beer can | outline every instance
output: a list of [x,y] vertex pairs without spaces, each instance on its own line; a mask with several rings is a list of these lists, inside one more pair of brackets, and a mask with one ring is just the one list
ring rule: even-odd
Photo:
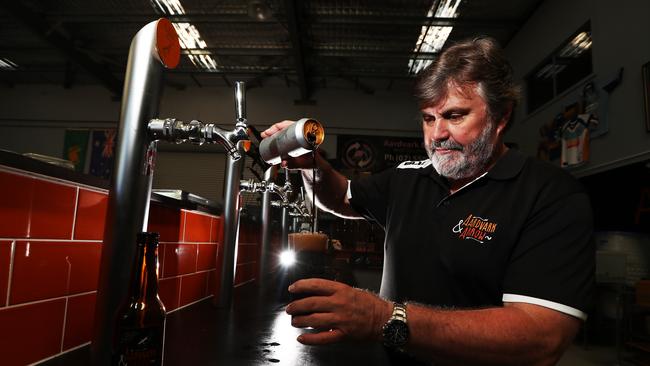
[[282,160],[291,157],[298,157],[314,150],[324,141],[324,130],[321,124],[317,120],[309,118],[303,118],[288,127],[261,141],[259,148],[260,154],[263,160],[269,164],[274,165],[280,164]]

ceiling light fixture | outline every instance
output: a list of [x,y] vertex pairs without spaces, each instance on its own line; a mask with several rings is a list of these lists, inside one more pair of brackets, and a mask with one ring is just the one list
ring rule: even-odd
[[[203,40],[199,31],[195,26],[190,23],[184,22],[172,22],[173,25],[179,37],[179,41],[181,48],[187,50],[189,60],[196,66],[209,71],[218,71],[218,66],[216,61],[211,55],[210,51],[204,50],[207,46],[206,42]],[[179,0],[151,0],[152,6],[156,9],[167,15],[184,15],[185,11]]]
[[185,14],[185,10],[179,0],[151,0],[152,6],[156,7],[164,13],[168,15],[181,15]]
[[[437,52],[443,47],[453,28],[452,26],[422,26],[420,35],[414,48],[414,53],[425,52]],[[439,2],[434,3],[428,12],[427,18],[456,18],[460,14],[457,10],[462,0],[442,0]],[[412,74],[416,74],[431,64],[433,60],[427,59],[414,59],[409,60],[408,66]]]
[[14,70],[18,69],[18,65],[6,58],[0,58],[0,69],[5,70]]
[[589,32],[583,31],[575,37],[560,51],[559,55],[562,57],[567,57],[576,58],[586,51],[591,48],[592,44],[591,36]]
[[249,17],[258,21],[264,21],[269,20],[272,16],[271,10],[264,0],[248,0],[248,15]]

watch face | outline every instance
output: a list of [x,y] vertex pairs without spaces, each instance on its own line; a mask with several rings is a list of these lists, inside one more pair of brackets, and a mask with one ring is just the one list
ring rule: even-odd
[[386,324],[383,330],[384,342],[387,346],[392,347],[398,347],[402,346],[407,342],[409,335],[409,330],[407,324],[401,321],[397,320],[393,320]]

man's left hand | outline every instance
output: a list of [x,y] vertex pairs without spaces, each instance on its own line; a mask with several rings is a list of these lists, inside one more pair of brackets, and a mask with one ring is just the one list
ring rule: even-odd
[[367,291],[357,289],[341,283],[322,279],[313,278],[296,281],[289,288],[289,292],[296,294],[303,293],[311,296],[290,303],[286,308],[286,312],[292,316],[292,326],[302,328],[311,327],[320,331],[316,333],[301,334],[298,338],[299,343],[311,345],[329,344],[345,340],[380,340],[382,326],[390,318],[392,310],[392,304]]

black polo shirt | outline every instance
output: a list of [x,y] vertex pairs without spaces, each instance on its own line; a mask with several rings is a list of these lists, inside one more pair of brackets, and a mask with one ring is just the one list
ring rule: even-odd
[[386,233],[381,295],[392,300],[411,301],[444,307],[467,308],[502,306],[503,302],[521,302],[538,304],[585,320],[594,280],[595,250],[591,239],[593,224],[589,199],[578,181],[565,171],[548,163],[524,156],[521,152],[510,149],[491,170],[451,195],[446,180],[438,175],[429,160],[403,163],[385,172],[350,182],[351,205],[360,214],[384,227]]

